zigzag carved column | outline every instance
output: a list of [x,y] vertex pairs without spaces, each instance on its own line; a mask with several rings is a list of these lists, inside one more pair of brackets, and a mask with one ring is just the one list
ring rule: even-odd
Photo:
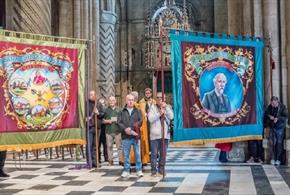
[[14,0],[13,5],[13,15],[12,17],[13,29],[17,31],[22,31],[32,33],[47,34],[51,34],[51,0]]
[[115,85],[114,87],[115,79],[115,46],[114,31],[116,20],[116,16],[113,12],[103,11],[101,15],[100,34],[100,67],[99,72],[100,80],[105,82],[100,85],[100,92],[102,97],[108,98],[113,95],[115,95]]

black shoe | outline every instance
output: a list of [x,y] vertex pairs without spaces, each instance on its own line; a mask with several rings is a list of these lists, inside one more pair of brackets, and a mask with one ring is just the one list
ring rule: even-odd
[[120,161],[119,164],[120,166],[124,166],[124,163]]
[[0,177],[9,177],[11,175],[6,174],[2,169],[0,172]]
[[223,151],[220,152],[219,161],[223,163],[227,163],[228,161],[227,157],[227,153]]

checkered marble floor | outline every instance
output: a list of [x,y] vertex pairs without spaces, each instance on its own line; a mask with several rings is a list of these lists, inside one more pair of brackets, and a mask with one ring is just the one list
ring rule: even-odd
[[84,165],[84,159],[79,162],[67,159],[64,161],[59,159],[45,160],[40,157],[39,160],[22,160],[20,165],[19,161],[8,160],[5,167],[6,171],[12,176],[7,179],[0,179],[0,195],[17,194],[24,194],[28,195],[38,194],[47,195],[66,194],[75,195],[98,194],[119,195],[126,194],[131,195],[158,194],[163,195],[204,194],[213,195],[217,194],[221,195],[226,194],[244,195],[263,194],[267,195],[272,194],[290,194],[290,167],[283,166],[275,167],[270,165],[248,164],[236,164],[232,163],[222,164],[217,161],[218,151],[213,148],[179,148],[169,147],[168,154],[166,172],[166,178],[150,176],[150,166],[145,166],[144,169],[145,176],[140,178],[136,176],[133,169],[130,177],[125,179],[120,177],[122,171],[122,167],[117,165],[117,158],[114,166],[109,166],[105,161],[99,169],[80,169],[81,165]]

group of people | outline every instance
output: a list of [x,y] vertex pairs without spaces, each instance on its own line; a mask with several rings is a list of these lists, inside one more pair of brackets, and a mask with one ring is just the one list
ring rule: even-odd
[[122,177],[128,177],[130,174],[130,168],[131,164],[135,164],[136,172],[137,176],[141,177],[143,176],[142,165],[151,164],[151,172],[152,176],[163,175],[166,159],[166,152],[170,138],[170,122],[173,118],[173,111],[171,105],[166,103],[166,96],[158,91],[156,98],[156,102],[152,97],[152,91],[149,87],[144,90],[144,98],[138,101],[138,92],[132,92],[126,96],[126,105],[122,108],[116,107],[116,97],[111,96],[108,101],[108,107],[100,111],[95,101],[95,92],[91,90],[89,98],[89,110],[87,119],[89,128],[89,135],[87,151],[90,151],[91,158],[88,159],[92,161],[94,167],[96,162],[95,153],[96,155],[94,142],[95,138],[95,130],[94,117],[97,116],[101,125],[104,125],[106,141],[106,147],[108,155],[108,161],[109,165],[113,165],[113,145],[115,142],[118,151],[119,165],[123,165]]
[[[96,95],[94,91],[90,91],[89,97],[87,122],[88,126],[87,160],[92,162],[93,167],[96,167],[96,141],[96,128],[100,129],[100,136],[99,148],[103,143],[103,150],[105,161],[108,161],[109,165],[113,165],[113,146],[115,142],[118,151],[119,165],[124,166],[121,177],[128,177],[130,174],[130,165],[135,163],[137,175],[140,177],[143,176],[142,169],[142,165],[151,164],[151,173],[153,177],[159,174],[163,175],[165,166],[167,149],[170,138],[170,122],[173,118],[173,111],[171,105],[167,104],[165,95],[159,92],[156,94],[156,102],[152,97],[152,89],[146,88],[144,92],[145,97],[138,102],[138,92],[133,92],[126,96],[126,104],[123,108],[119,108],[116,104],[116,98],[112,96],[108,99],[108,108],[105,100],[101,98],[96,104]],[[269,138],[271,153],[271,159],[270,163],[273,165],[280,165],[282,160],[283,146],[283,142],[285,134],[285,129],[288,115],[286,106],[280,102],[278,98],[273,96],[270,104],[265,111],[264,120],[264,126],[270,128]],[[258,140],[249,141],[249,153],[250,159],[246,162],[262,162],[263,157],[262,152],[262,142]],[[221,149],[220,158],[220,162],[227,162],[227,153],[231,148],[231,144],[220,144],[216,146]],[[3,169],[6,157],[6,151],[0,151],[0,177],[10,177]],[[95,123],[95,117],[99,118],[97,127]]]

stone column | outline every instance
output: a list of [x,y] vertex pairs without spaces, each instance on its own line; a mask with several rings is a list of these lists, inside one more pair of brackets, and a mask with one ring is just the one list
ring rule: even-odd
[[[275,69],[272,70],[272,85],[273,95],[274,95],[280,98],[280,77],[279,73],[280,69],[279,64],[280,66],[279,55],[279,44],[278,23],[278,7],[277,0],[263,0],[263,19],[264,37],[270,37],[270,45],[272,49],[272,56],[276,66],[275,65]],[[266,58],[265,61],[265,67],[264,65],[265,71],[265,80],[266,82],[269,80],[271,72],[269,58]],[[265,82],[265,91],[270,91],[269,89],[270,84]],[[267,98],[266,100],[268,103],[269,99],[269,95],[267,95]]]
[[59,3],[59,36],[69,37],[73,37],[73,0],[60,0]]
[[100,67],[100,44],[100,2],[99,0],[91,0],[92,2],[92,18],[89,19],[92,20],[92,25],[91,23],[92,29],[91,27],[92,35],[92,39],[94,42],[94,46],[93,44],[95,54],[93,54],[93,57],[96,58],[92,61],[96,63],[94,64],[92,64],[93,69],[92,72],[92,76],[91,74],[93,87],[96,90],[97,94],[101,94],[99,92],[99,87],[97,81],[97,77]]
[[286,51],[287,46],[286,24],[286,12],[290,11],[289,10],[285,10],[286,1],[289,1],[287,0],[280,0],[280,7],[281,29],[280,27],[281,32],[280,37],[281,35],[281,46],[280,44],[281,50],[281,62],[280,62],[282,66],[281,65],[282,71],[281,69],[282,74],[282,78],[280,78],[280,82],[282,82],[282,95],[281,99],[282,99],[284,104],[287,105],[288,100],[287,95],[288,91],[287,90],[288,85],[287,82],[287,66]]
[[100,34],[100,79],[105,82],[102,83],[104,84],[100,86],[100,92],[102,97],[108,98],[113,95],[115,95],[115,85],[114,87],[115,81],[115,46],[114,31],[116,20],[116,14],[110,11],[107,11],[103,10],[101,15]]
[[227,28],[228,30],[228,21],[227,4],[227,0],[214,0],[214,28],[216,33],[228,33]]
[[[287,74],[290,74],[290,68],[287,68],[288,67],[290,67],[290,11],[289,13],[290,5],[290,1],[286,0],[285,3],[284,9],[285,15],[286,40],[285,42],[286,46],[286,66],[287,70]],[[289,167],[290,163],[290,127],[288,126],[287,125],[286,132],[285,148],[286,152],[286,162]],[[288,76],[287,81],[287,96],[289,97],[290,94],[290,79]],[[289,98],[287,100],[288,113],[288,117],[290,114],[289,106],[290,104],[290,98]],[[288,118],[288,124],[289,122],[289,117]],[[282,11],[282,7],[281,5],[281,9]]]
[[228,5],[228,33],[231,34],[237,35],[241,34],[242,30],[242,12],[243,8],[241,0],[228,0],[227,7]]
[[45,34],[50,35],[51,33],[51,0],[17,0],[19,1],[14,1],[13,6],[13,14],[12,25],[13,30],[26,32],[31,33]]
[[259,37],[263,37],[263,29],[262,12],[262,0],[254,0],[253,5],[253,10],[254,26],[254,36]]
[[73,6],[74,10],[73,18],[74,22],[73,24],[74,26],[74,37],[79,38],[81,37],[81,0],[74,0]]
[[242,11],[243,17],[243,35],[248,36],[253,36],[253,10],[253,4],[252,0],[243,0],[242,7],[243,5],[243,13]]

